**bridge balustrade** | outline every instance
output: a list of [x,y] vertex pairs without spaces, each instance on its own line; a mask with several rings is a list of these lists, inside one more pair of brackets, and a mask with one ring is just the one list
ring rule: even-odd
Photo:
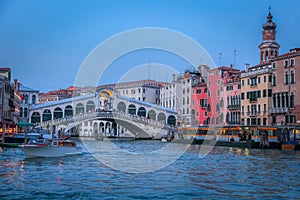
[[154,126],[154,127],[166,129],[175,129],[175,126],[168,125],[163,122],[153,120],[142,116],[134,115],[127,113],[115,111],[109,111],[111,112],[105,111],[94,111],[96,112],[91,112],[87,113],[79,114],[72,116],[68,116],[64,118],[54,119],[56,120],[46,121],[41,123],[42,126],[53,125],[67,125],[71,123],[75,123],[81,121],[91,120],[99,118],[108,119],[112,119],[117,118],[138,123],[146,125]]

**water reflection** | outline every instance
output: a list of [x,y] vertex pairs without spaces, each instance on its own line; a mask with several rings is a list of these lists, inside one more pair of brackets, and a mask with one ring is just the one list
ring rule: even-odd
[[[0,172],[1,198],[20,199],[38,198],[43,199],[65,198],[82,199],[127,199],[132,198],[141,199],[145,198],[154,199],[164,198],[177,199],[217,199],[222,198],[235,199],[239,198],[246,199],[295,199],[299,197],[300,177],[300,152],[292,151],[286,152],[275,150],[265,150],[241,149],[229,147],[215,147],[205,158],[199,158],[198,154],[200,146],[192,145],[183,156],[165,168],[150,173],[138,174],[125,173],[109,168],[89,154],[59,158],[53,158],[25,159],[21,149],[3,149],[0,154]],[[135,149],[142,153],[144,144],[151,144],[154,148],[159,147],[160,143],[147,141],[148,142],[127,143],[122,143],[123,147],[131,150]],[[145,161],[144,165],[152,165]],[[145,151],[149,152],[149,145]],[[128,145],[137,145],[132,148]],[[133,161],[131,168],[135,167]]]

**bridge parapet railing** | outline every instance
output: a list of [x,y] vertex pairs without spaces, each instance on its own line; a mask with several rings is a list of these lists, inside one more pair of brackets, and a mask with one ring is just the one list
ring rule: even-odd
[[63,118],[60,118],[49,121],[39,123],[43,126],[52,125],[66,125],[80,121],[83,121],[91,119],[101,118],[105,118],[110,119],[117,118],[142,124],[144,125],[148,125],[153,126],[158,128],[169,129],[174,129],[174,126],[168,125],[164,122],[158,121],[141,116],[129,114],[129,113],[114,111],[97,111],[93,112],[85,113],[81,114],[77,114],[72,116],[67,116]]

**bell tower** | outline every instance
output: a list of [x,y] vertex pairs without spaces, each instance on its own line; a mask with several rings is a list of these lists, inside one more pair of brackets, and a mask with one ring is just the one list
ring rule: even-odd
[[262,42],[259,46],[260,52],[260,64],[269,62],[269,60],[278,56],[278,50],[280,47],[280,46],[276,41],[276,25],[272,20],[273,16],[271,14],[271,8],[269,5],[269,13],[267,17],[267,22],[263,24],[262,38]]

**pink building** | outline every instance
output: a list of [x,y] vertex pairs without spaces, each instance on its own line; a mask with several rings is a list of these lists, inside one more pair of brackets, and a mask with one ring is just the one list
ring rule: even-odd
[[226,80],[226,77],[231,77],[239,73],[239,70],[229,67],[223,66],[218,68],[210,70],[210,72],[208,78],[208,91],[209,103],[208,107],[209,107],[211,112],[208,114],[210,117],[210,125],[224,125],[224,121],[225,117],[224,112],[222,112],[224,109],[224,102],[225,100],[221,93],[222,93],[224,86],[224,77]]
[[241,89],[240,91],[241,86],[240,81],[240,73],[235,74],[231,76],[230,76],[226,71],[223,79],[224,85],[221,99],[222,97],[224,100],[224,107],[220,108],[222,113],[225,118],[223,122],[224,125],[239,124],[240,124],[240,120],[241,112],[240,113],[241,105]]
[[198,126],[200,126],[211,123],[210,122],[210,118],[208,115],[208,104],[209,106],[208,91],[207,84],[204,82],[202,82],[197,84],[192,87],[192,103],[191,110],[193,117],[193,125]]

